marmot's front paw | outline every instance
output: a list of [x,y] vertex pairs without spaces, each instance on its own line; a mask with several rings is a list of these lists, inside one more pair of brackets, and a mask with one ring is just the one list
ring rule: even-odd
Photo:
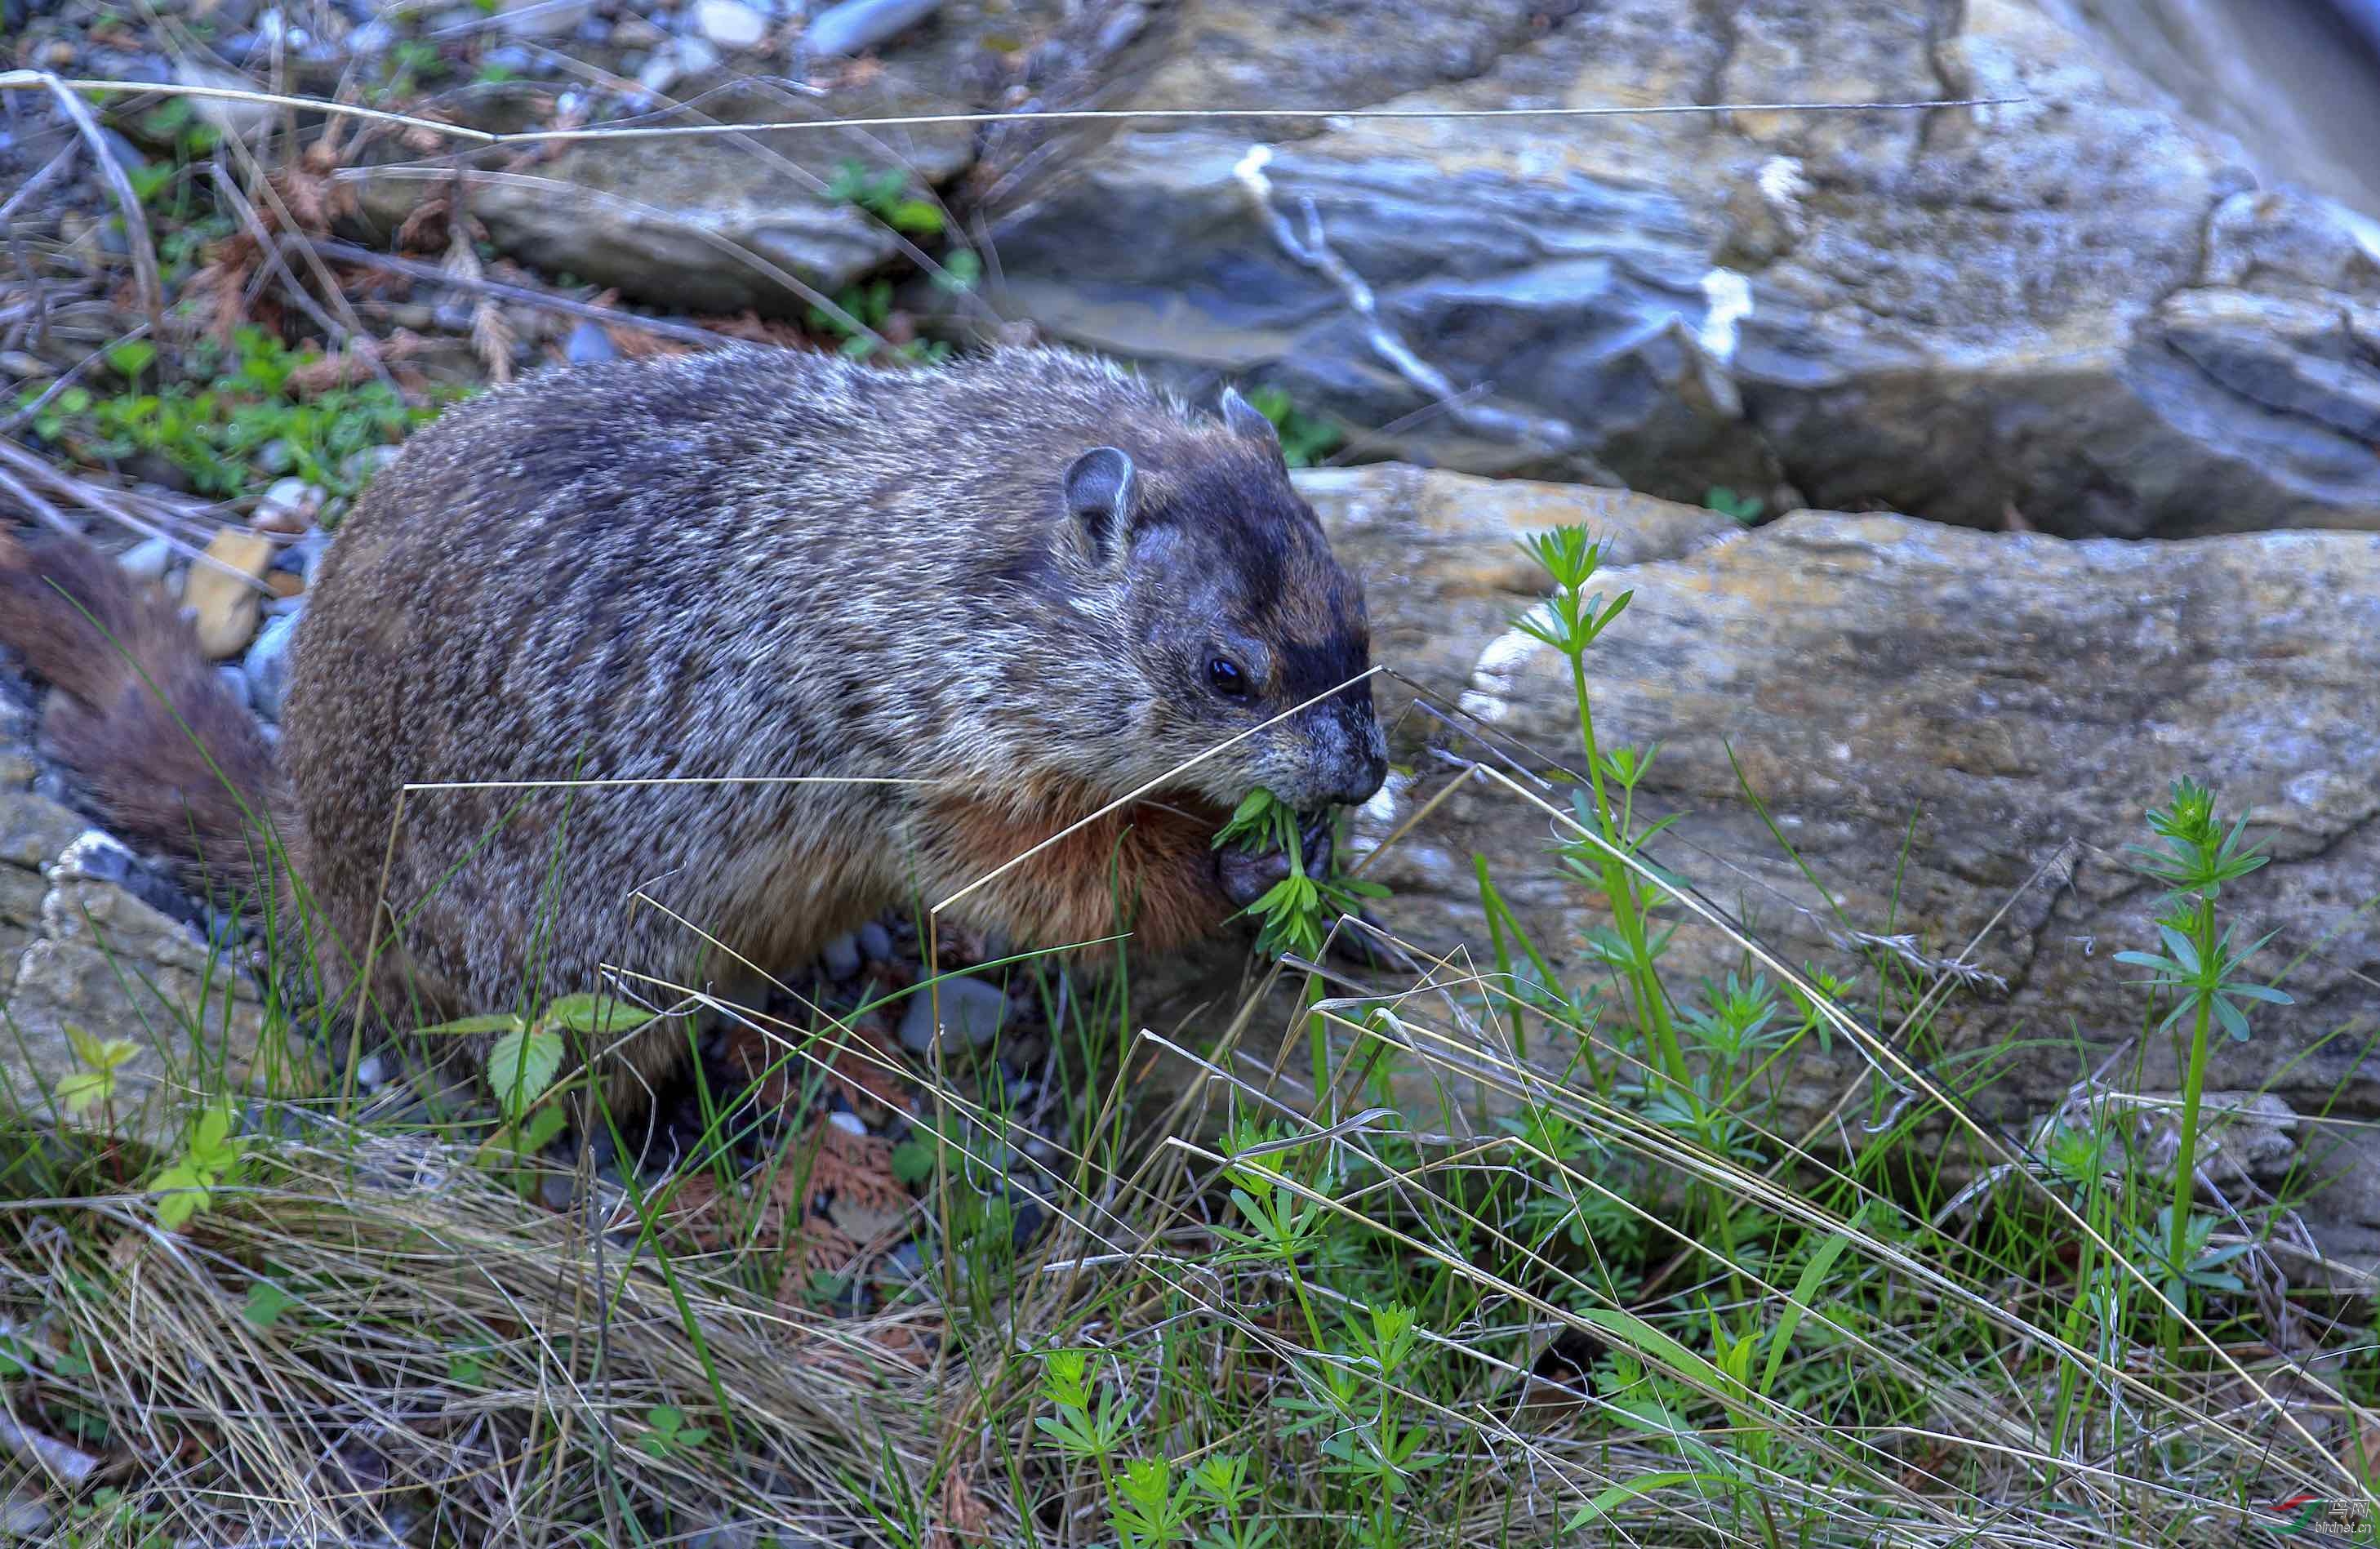
[[[1245,909],[1290,874],[1290,859],[1287,851],[1252,852],[1235,848],[1218,852],[1218,877],[1223,893],[1235,909]],[[1318,882],[1329,874],[1335,826],[1327,813],[1317,813],[1303,820],[1300,832],[1300,848],[1306,876]]]

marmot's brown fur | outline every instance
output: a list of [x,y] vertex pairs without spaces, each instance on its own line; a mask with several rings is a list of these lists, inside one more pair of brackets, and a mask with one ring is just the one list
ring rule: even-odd
[[[85,547],[0,542],[0,637],[55,686],[44,734],[126,830],[231,879],[253,878],[254,824],[269,821],[333,940],[313,943],[326,991],[352,990],[377,912],[383,933],[368,989],[376,1024],[397,1029],[598,989],[600,964],[740,1000],[890,903],[951,895],[1079,819],[1245,732],[1141,804],[1090,825],[968,896],[962,918],[1051,946],[1111,933],[1121,894],[1138,944],[1162,949],[1215,930],[1262,881],[1220,869],[1210,841],[1221,815],[1259,784],[1305,811],[1367,799],[1386,772],[1368,684],[1356,683],[1262,730],[1259,724],[1362,676],[1369,663],[1364,600],[1292,484],[1270,424],[1233,396],[1207,421],[1108,366],[1057,352],[1013,349],[929,371],[879,371],[809,353],[746,348],[554,373],[478,397],[419,433],[359,500],[323,558],[301,624],[279,759],[200,659],[186,623]],[[613,1051],[609,1096],[632,1112],[688,1047],[684,1028],[662,1021]],[[680,783],[416,791],[397,804],[403,783],[574,781]],[[925,779],[925,784],[703,784],[784,775]]]

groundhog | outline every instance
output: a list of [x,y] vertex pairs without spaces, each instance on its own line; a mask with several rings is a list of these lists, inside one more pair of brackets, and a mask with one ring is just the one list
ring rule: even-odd
[[[1370,690],[1365,598],[1293,485],[1272,425],[1234,394],[1205,418],[1110,365],[1054,350],[1009,349],[930,369],[877,369],[809,352],[738,348],[552,372],[472,399],[418,433],[358,499],[322,560],[298,634],[278,756],[202,661],[185,621],[84,546],[0,542],[0,638],[55,686],[44,737],[121,827],[223,884],[254,884],[265,824],[286,856],[281,933],[308,918],[322,988],[368,994],[370,1026],[395,1031],[601,990],[607,964],[649,1001],[670,1003],[674,986],[743,1003],[891,904],[940,901],[1144,785],[1160,788],[971,892],[953,915],[1052,947],[1131,931],[1138,946],[1164,950],[1214,932],[1286,869],[1212,846],[1228,811],[1260,785],[1306,814],[1369,799],[1387,769]],[[685,1024],[663,1018],[596,1053],[614,1112],[638,1113],[690,1047]],[[517,783],[407,793],[402,784]]]

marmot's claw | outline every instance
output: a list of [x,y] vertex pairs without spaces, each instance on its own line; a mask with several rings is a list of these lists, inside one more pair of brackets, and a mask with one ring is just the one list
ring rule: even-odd
[[[1218,875],[1223,893],[1236,909],[1246,909],[1291,873],[1287,851],[1254,853],[1235,848],[1220,852],[1217,862]],[[1335,827],[1327,811],[1308,816],[1302,821],[1299,842],[1305,872],[1318,883],[1329,874]]]
[[1307,816],[1301,822],[1300,845],[1305,872],[1309,879],[1319,883],[1329,875],[1333,848],[1336,826],[1329,811],[1325,810]]
[[1234,848],[1219,851],[1217,858],[1217,875],[1223,894],[1235,909],[1245,909],[1289,874],[1288,858],[1282,851],[1256,853]]

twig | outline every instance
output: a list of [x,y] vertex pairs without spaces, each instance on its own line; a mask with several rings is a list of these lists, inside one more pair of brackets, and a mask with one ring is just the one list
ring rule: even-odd
[[1462,425],[1503,443],[1537,445],[1577,460],[1591,482],[1623,488],[1625,482],[1585,451],[1586,437],[1577,427],[1558,419],[1533,417],[1472,401],[1444,373],[1422,359],[1378,314],[1377,298],[1368,284],[1329,244],[1318,209],[1310,197],[1301,201],[1306,231],[1302,239],[1272,202],[1270,183],[1264,170],[1270,159],[1269,148],[1257,144],[1234,166],[1234,174],[1257,216],[1266,225],[1277,244],[1296,262],[1332,281],[1360,322],[1375,355]]
[[4,202],[0,202],[0,224],[5,224],[28,199],[70,165],[81,147],[81,140],[69,140],[52,160],[32,175]]
[[109,150],[90,110],[65,80],[42,72],[11,72],[0,77],[0,86],[12,85],[18,76],[28,75],[48,90],[88,143],[97,165],[120,208],[137,282],[152,328],[162,335],[164,309],[162,283],[144,209],[125,171]]
[[[218,571],[269,597],[271,589],[256,578],[227,564],[149,520],[117,505],[112,497],[119,492],[107,491],[87,480],[74,479],[51,466],[47,461],[13,442],[0,438],[0,464],[13,465],[18,472],[43,482],[101,515],[147,538],[161,540],[196,563]],[[80,536],[79,530],[68,525],[61,530]],[[9,487],[22,489],[10,478]],[[5,469],[0,470],[0,478],[7,478]]]
[[5,469],[0,467],[0,490],[11,495],[37,519],[64,534],[78,538],[82,536],[81,530],[49,502]]
[[218,160],[209,166],[215,184],[259,248],[270,271],[280,280],[290,298],[336,346],[354,336],[354,332],[328,315],[298,282],[253,205],[237,186],[237,178]]
[[[1406,109],[1361,107],[1164,109],[1074,109],[991,111],[780,121],[740,125],[678,125],[497,132],[317,98],[226,88],[74,78],[58,83],[67,89],[111,93],[152,92],[279,106],[382,122],[486,145],[627,138],[702,138],[761,132],[990,124],[1013,121],[1231,121],[1349,119],[1568,119],[1755,113],[1925,112],[1942,109],[2023,104],[2033,100],[2024,96],[1903,101],[1735,103],[1460,109]],[[59,79],[44,71],[0,70],[0,91],[37,89]]]
[[[650,318],[496,280],[458,275],[431,263],[384,253],[334,239],[316,239],[310,244],[326,260],[377,268],[419,281],[475,294],[488,295],[595,321],[641,329],[655,335],[720,348],[739,342],[731,335],[694,324]],[[285,245],[298,238],[285,233],[281,239]]]
[[[271,266],[293,298],[321,325],[334,341],[355,339],[357,347],[350,352],[360,357],[378,380],[394,393],[398,386],[380,359],[374,341],[370,335],[310,241],[300,245],[304,257],[342,317],[338,324],[314,304],[288,265],[284,251],[272,240],[260,217],[219,157],[211,165],[218,186],[226,191]],[[298,224],[266,176],[261,164],[239,140],[228,140],[261,189],[273,202],[285,228],[294,232]]]

